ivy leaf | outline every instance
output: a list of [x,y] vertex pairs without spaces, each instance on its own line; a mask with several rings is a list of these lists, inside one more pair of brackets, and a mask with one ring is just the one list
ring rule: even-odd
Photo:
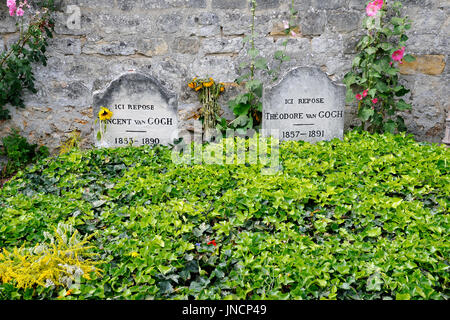
[[172,267],[171,266],[167,266],[162,265],[158,266],[158,268],[161,273],[161,274],[165,275],[166,274],[170,271],[171,271]]
[[379,237],[377,236],[381,235],[381,228],[379,227],[374,227],[376,228],[369,229],[367,232],[367,236],[372,237]]
[[381,284],[383,284],[383,282],[379,274],[380,273],[376,273],[374,274],[368,278],[366,285],[368,291],[381,291]]
[[411,296],[407,293],[397,293],[396,296],[396,300],[410,300],[411,298]]
[[163,281],[159,283],[159,288],[161,293],[164,294],[169,294],[174,292],[174,290],[170,282],[168,281]]

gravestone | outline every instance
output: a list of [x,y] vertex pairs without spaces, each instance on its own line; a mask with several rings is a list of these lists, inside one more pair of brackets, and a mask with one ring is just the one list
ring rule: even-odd
[[342,139],[344,131],[345,86],[335,84],[320,69],[308,67],[299,67],[291,70],[275,85],[264,90],[263,119],[263,131],[267,136],[274,130],[279,130],[279,139],[283,141],[288,140],[301,140],[314,143],[314,142],[336,138]]
[[[131,145],[136,146],[145,145],[164,144],[162,145],[172,144],[178,137],[177,99],[175,94],[170,92],[162,86],[158,80],[151,76],[138,73],[127,73],[115,80],[103,91],[95,93],[93,101],[94,117],[98,119],[98,114],[102,106],[108,108],[113,114],[110,120],[105,120],[108,125],[101,141],[96,140],[96,146],[107,147],[117,147]],[[99,124],[94,125],[96,138],[99,130]]]

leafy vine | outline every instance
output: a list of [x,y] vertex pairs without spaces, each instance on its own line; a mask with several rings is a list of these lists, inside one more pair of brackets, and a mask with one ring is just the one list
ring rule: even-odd
[[405,53],[408,36],[404,33],[411,28],[411,21],[406,17],[402,17],[402,5],[399,1],[391,2],[380,0],[376,0],[368,3],[366,10],[367,16],[364,20],[363,25],[367,32],[358,43],[357,48],[360,53],[354,58],[351,71],[345,75],[344,82],[347,87],[347,102],[358,101],[358,116],[362,123],[360,129],[374,133],[402,131],[406,130],[403,118],[396,112],[410,109],[411,105],[400,98],[411,91],[400,84],[398,63],[402,65],[403,61],[410,62],[415,60],[414,56]]
[[[47,39],[53,37],[54,25],[54,21],[51,14],[54,11],[53,0],[41,1],[39,5],[40,9],[36,12],[32,12],[30,4],[25,0],[19,3],[14,0],[7,0],[7,4],[10,16],[15,16],[18,20],[16,24],[19,31],[19,39],[16,43],[12,44],[9,50],[5,51],[0,54],[0,120],[10,119],[9,110],[4,108],[8,103],[14,106],[24,108],[24,104],[23,97],[24,89],[27,89],[33,93],[37,92],[35,85],[35,80],[32,68],[32,63],[40,63],[47,66],[47,58],[45,55],[48,44]],[[30,16],[30,21],[26,26],[25,17],[28,13]]]

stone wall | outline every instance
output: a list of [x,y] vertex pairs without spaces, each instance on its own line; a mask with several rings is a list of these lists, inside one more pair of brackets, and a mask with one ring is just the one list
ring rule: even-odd
[[[94,142],[92,100],[94,91],[104,89],[108,83],[124,73],[134,70],[155,76],[169,89],[177,93],[180,101],[180,118],[185,129],[190,125],[188,119],[198,97],[187,86],[187,82],[195,76],[210,76],[219,81],[229,83],[228,90],[221,102],[223,106],[240,89],[231,85],[239,73],[238,66],[246,57],[243,38],[250,30],[251,14],[248,0],[63,0],[58,2],[56,37],[50,42],[48,67],[35,67],[38,94],[26,94],[26,109],[10,108],[12,120],[0,123],[0,136],[6,134],[12,127],[16,127],[33,142],[48,145],[53,151],[75,130],[82,132],[83,144],[86,148]],[[449,51],[449,0],[403,0],[406,12],[414,19],[407,50],[418,57],[417,61],[402,66],[402,79],[413,92],[408,97],[413,105],[413,110],[405,114],[408,129],[418,140],[440,142],[443,138],[446,112],[449,108],[449,68],[447,62]],[[289,39],[287,50],[292,60],[281,67],[283,71],[296,66],[318,66],[333,80],[340,81],[351,66],[355,45],[362,33],[361,26],[367,0],[295,0],[299,13],[300,37]],[[288,18],[290,0],[258,0],[257,25],[258,38],[256,45],[269,60],[285,39],[281,21]],[[0,6],[0,49],[6,49],[17,37],[14,19],[9,16],[3,0]],[[81,28],[77,30],[66,28],[69,15],[66,11],[69,4],[81,7]],[[346,128],[354,124],[354,107],[347,106]]]

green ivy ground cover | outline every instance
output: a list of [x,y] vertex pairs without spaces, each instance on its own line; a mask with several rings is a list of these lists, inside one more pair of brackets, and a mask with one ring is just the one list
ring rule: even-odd
[[[344,139],[318,143],[286,142],[281,145],[280,156],[283,170],[272,176],[260,175],[261,165],[176,165],[172,163],[170,150],[164,147],[148,147],[76,151],[55,159],[47,159],[21,173],[0,191],[0,248],[31,246],[44,240],[44,232],[52,231],[59,222],[71,224],[82,234],[98,233],[91,241],[100,255],[103,277],[85,281],[67,299],[391,299],[447,299],[449,294],[449,176],[450,152],[443,147],[417,143],[410,137],[349,132]],[[66,292],[63,288],[16,289],[13,283],[0,284],[0,299],[56,298]]]

